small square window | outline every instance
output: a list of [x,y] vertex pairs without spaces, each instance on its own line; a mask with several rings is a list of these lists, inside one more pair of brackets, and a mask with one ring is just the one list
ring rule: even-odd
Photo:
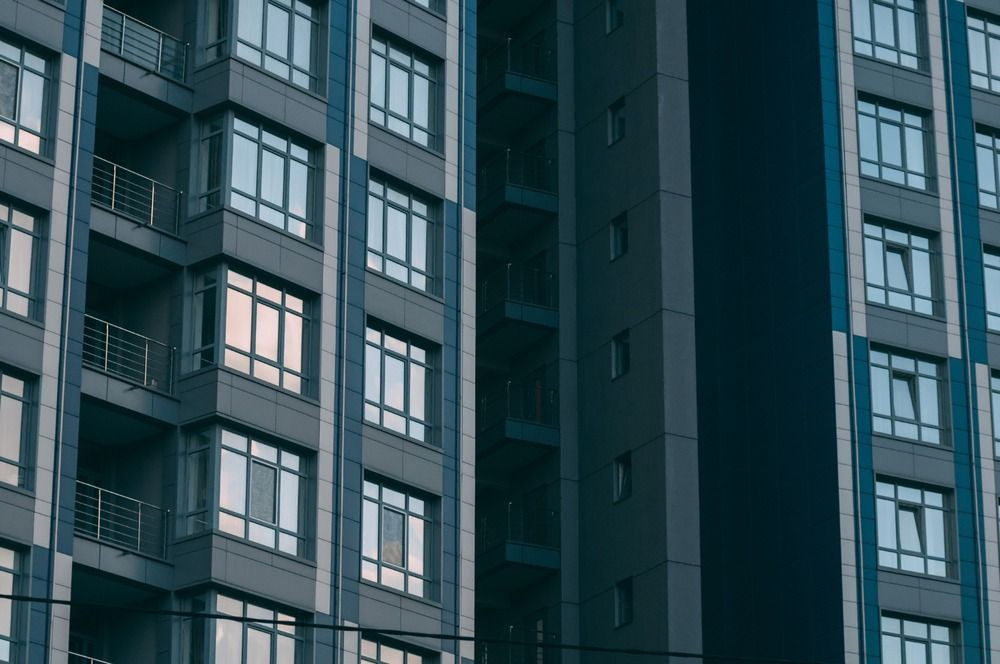
[[614,590],[614,626],[617,628],[631,623],[633,619],[633,587],[632,578],[630,577],[616,583]]
[[612,467],[613,469],[613,501],[618,502],[626,499],[632,495],[632,466],[631,453],[627,452],[614,459]]
[[622,26],[624,18],[624,12],[622,6],[622,0],[606,0],[606,31],[608,35]]
[[627,213],[623,212],[610,221],[610,261],[618,258],[628,251],[629,238],[628,235],[628,222]]
[[625,102],[624,97],[621,97],[608,107],[608,144],[611,145],[623,139],[626,133]]
[[629,331],[627,330],[618,334],[612,339],[611,352],[611,373],[612,379],[617,378],[628,372],[630,365],[630,339]]

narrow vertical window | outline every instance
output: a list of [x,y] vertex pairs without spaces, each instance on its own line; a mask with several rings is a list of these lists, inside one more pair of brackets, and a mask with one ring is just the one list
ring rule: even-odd
[[625,138],[626,130],[625,99],[623,96],[617,100],[608,107],[607,117],[608,127],[608,144],[611,145]]
[[614,587],[613,595],[614,603],[614,627],[621,627],[631,623],[633,619],[633,579],[629,577],[617,583]]
[[628,251],[629,243],[628,214],[624,212],[613,218],[610,224],[610,260],[614,260],[622,256]]
[[632,460],[630,451],[615,458],[612,464],[613,474],[613,502],[619,502],[631,496],[632,492]]
[[611,345],[611,375],[612,379],[618,378],[628,372],[630,367],[630,335],[628,329],[613,337]]
[[991,404],[992,426],[994,445],[995,457],[1000,458],[1000,375],[994,374],[991,377]]
[[624,13],[623,4],[624,0],[606,0],[606,33],[609,34],[622,26],[624,21]]

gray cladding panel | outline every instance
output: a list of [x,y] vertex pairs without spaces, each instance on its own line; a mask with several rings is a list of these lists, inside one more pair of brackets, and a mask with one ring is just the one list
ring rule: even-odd
[[365,468],[387,478],[401,482],[437,496],[443,495],[442,451],[437,448],[411,441],[379,427],[364,424],[363,461]]
[[899,67],[895,67],[883,62],[862,57],[856,55],[854,69],[855,83],[859,94],[869,93],[929,112],[933,104],[931,79],[928,74]]
[[861,204],[865,213],[893,221],[937,232],[941,227],[939,203],[934,195],[866,178],[861,178]]
[[3,515],[0,525],[0,537],[16,542],[27,545],[32,542],[34,517],[34,497],[27,492],[4,485],[0,485],[0,511]]
[[53,179],[55,175],[55,170],[52,164],[46,160],[11,147],[0,145],[0,190],[6,195],[13,195],[22,201],[41,210],[49,210],[52,204]]
[[371,0],[371,16],[373,24],[433,55],[442,61],[446,58],[446,24],[443,18],[406,0]]
[[42,45],[51,50],[58,52],[63,49],[64,11],[49,3],[38,0],[0,0],[0,24],[7,28],[21,37]]
[[43,340],[44,330],[38,325],[8,314],[0,310],[0,363],[16,367],[38,376],[42,371]]
[[368,160],[371,167],[399,179],[440,199],[445,199],[445,161],[442,155],[402,139],[375,125],[368,125]]
[[444,343],[444,303],[436,298],[430,297],[371,271],[365,271],[365,308],[368,315],[417,335],[438,345]]

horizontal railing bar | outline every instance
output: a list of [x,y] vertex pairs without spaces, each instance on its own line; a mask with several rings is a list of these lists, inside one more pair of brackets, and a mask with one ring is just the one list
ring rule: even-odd
[[130,334],[167,349],[171,349],[173,347],[128,329],[98,318],[90,314],[85,314],[85,318],[105,326],[109,328],[113,328]]
[[157,28],[112,7],[104,5],[104,11],[120,15],[122,17],[167,37],[168,37],[183,45],[183,41]]
[[153,183],[170,191],[177,192],[178,190],[165,184],[134,171],[109,160],[103,158],[94,154],[93,159],[106,164],[117,170],[125,172],[136,176],[146,181]]
[[166,512],[163,508],[157,506],[134,498],[126,495],[122,494],[91,484],[81,481],[77,481],[77,485],[86,487],[97,491],[101,494],[107,494],[126,499],[126,500],[158,510]]

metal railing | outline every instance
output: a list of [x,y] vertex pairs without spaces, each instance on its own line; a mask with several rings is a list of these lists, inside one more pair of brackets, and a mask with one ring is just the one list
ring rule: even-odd
[[488,506],[483,509],[477,525],[477,534],[480,551],[485,551],[506,542],[515,542],[555,548],[559,547],[559,515],[557,511],[546,508],[544,504],[534,502],[509,501],[498,505]]
[[481,88],[504,74],[512,73],[552,82],[556,81],[556,63],[554,51],[536,42],[507,38],[500,46],[486,53],[480,60],[478,73]]
[[182,82],[185,77],[187,44],[153,27],[112,8],[105,5],[102,24],[102,47],[107,50],[145,68]]
[[556,161],[549,157],[512,150],[508,148],[482,166],[479,172],[478,185],[484,193],[491,192],[495,189],[505,185],[515,185],[551,193],[556,193]]
[[173,380],[174,348],[162,343],[90,315],[86,313],[84,323],[83,348],[82,356],[84,364],[139,384],[168,394],[172,392]]
[[71,652],[69,651],[68,664],[111,664],[110,662],[87,656]]
[[511,263],[507,263],[483,279],[478,285],[477,298],[480,314],[506,301],[518,302],[541,307],[557,308],[557,283],[555,274],[541,270]]
[[92,202],[139,222],[174,234],[178,234],[181,192],[177,190],[100,157],[94,156],[92,188]]
[[76,491],[76,507],[75,532],[118,547],[161,558],[165,558],[167,535],[168,511],[143,502],[93,485],[78,481]]
[[478,413],[479,430],[483,430],[505,419],[514,419],[532,423],[558,427],[559,404],[558,389],[544,387],[540,382],[518,383],[508,381],[496,389],[488,392],[480,399]]
[[[556,660],[559,650],[553,647],[545,648],[543,644],[556,642],[553,634],[539,634],[512,627],[494,638],[500,640],[509,640],[517,642],[511,644],[492,642],[476,644],[476,664],[547,664]],[[538,639],[538,645],[529,645],[524,642]]]

